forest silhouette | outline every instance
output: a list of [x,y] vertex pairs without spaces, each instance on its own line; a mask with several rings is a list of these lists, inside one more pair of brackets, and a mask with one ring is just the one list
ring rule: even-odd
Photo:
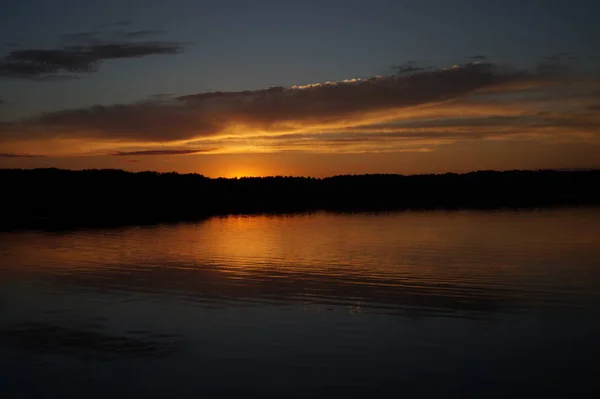
[[175,221],[196,220],[216,215],[267,213],[291,213],[317,211],[355,212],[412,209],[464,209],[525,208],[553,206],[600,204],[600,170],[572,171],[545,170],[533,171],[480,171],[462,174],[396,175],[392,174],[358,175],[343,175],[324,178],[288,177],[209,178],[199,174],[158,173],[149,171],[136,173],[113,169],[76,171],[50,168],[46,169],[0,169],[0,186],[2,190],[0,201],[0,229],[36,228],[43,229],[130,224],[147,224]]

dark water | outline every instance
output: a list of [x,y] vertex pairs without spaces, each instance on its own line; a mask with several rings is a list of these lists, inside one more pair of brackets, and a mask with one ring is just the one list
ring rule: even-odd
[[171,397],[175,398],[268,397],[532,397],[599,392],[600,346],[600,208],[531,211],[498,211],[410,212],[374,215],[341,215],[267,216],[215,218],[195,224],[61,232],[0,233],[0,398],[42,398]]

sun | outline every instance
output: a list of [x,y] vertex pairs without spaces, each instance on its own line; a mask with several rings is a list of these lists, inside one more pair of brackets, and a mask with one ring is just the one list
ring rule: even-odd
[[225,171],[222,176],[228,178],[232,178],[253,177],[259,177],[265,175],[261,171],[256,168],[250,167],[240,167]]

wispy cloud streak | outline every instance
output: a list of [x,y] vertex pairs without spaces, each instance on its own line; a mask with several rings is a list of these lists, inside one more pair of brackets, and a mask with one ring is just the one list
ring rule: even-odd
[[204,153],[214,151],[214,149],[178,149],[171,149],[169,150],[151,150],[131,151],[127,152],[123,151],[119,151],[111,155],[114,156],[146,156],[169,155],[184,155]]
[[45,156],[43,155],[35,155],[27,154],[7,153],[0,153],[0,158],[42,158]]

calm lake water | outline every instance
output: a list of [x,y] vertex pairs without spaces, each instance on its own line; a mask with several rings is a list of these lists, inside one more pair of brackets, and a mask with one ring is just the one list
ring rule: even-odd
[[73,231],[0,233],[0,398],[43,398],[170,397],[174,398],[395,397],[490,397],[548,395],[599,392],[600,348],[600,208],[519,211],[440,211],[342,215],[324,213],[288,216],[232,216],[185,224]]

